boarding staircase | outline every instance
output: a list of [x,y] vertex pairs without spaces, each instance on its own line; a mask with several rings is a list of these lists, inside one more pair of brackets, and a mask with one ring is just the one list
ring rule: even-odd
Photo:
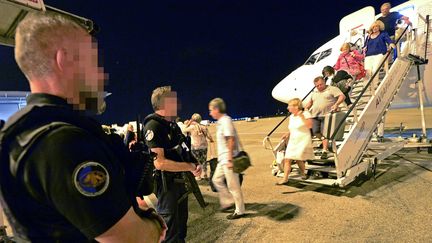
[[[350,108],[341,109],[346,114],[338,125],[334,128],[329,140],[329,144],[333,153],[327,159],[321,159],[321,149],[315,149],[315,159],[307,163],[306,168],[309,178],[303,181],[299,174],[297,165],[293,165],[293,170],[290,174],[290,180],[296,180],[333,186],[345,187],[352,182],[360,175],[374,172],[378,161],[382,160],[403,148],[406,142],[404,140],[394,141],[378,140],[374,138],[374,132],[383,120],[392,102],[403,82],[412,68],[416,68],[417,63],[409,58],[410,54],[416,56],[426,53],[428,41],[428,32],[413,31],[407,26],[401,36],[396,42],[398,46],[401,39],[405,39],[400,53],[389,69],[384,67],[391,54],[390,50],[384,57],[379,68],[369,80],[360,80],[353,84],[350,98],[354,101]],[[379,80],[376,90],[370,86],[374,78]],[[344,130],[342,138],[336,139],[338,133],[340,129]],[[320,146],[320,141],[314,141],[315,147]]]
[[[404,141],[389,142],[379,141],[372,141],[373,133],[385,115],[390,105],[398,90],[412,66],[412,62],[402,57],[398,57],[395,61],[384,77],[380,79],[379,84],[376,90],[370,90],[370,82],[363,86],[361,80],[354,85],[351,98],[355,100],[351,108],[346,111],[346,118],[344,124],[334,130],[344,129],[344,133],[343,138],[339,141],[335,140],[333,135],[329,140],[333,151],[333,156],[326,160],[318,159],[312,161],[307,167],[308,173],[312,175],[310,181],[330,185],[337,185],[343,187],[354,181],[357,176],[368,171],[376,166],[377,160],[381,160],[402,149],[404,145]],[[377,77],[381,72],[376,72]]]

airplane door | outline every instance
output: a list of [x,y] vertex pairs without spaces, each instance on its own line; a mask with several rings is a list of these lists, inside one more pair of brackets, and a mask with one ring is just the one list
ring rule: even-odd
[[355,43],[359,46],[362,46],[365,34],[365,32],[375,20],[375,11],[373,7],[368,6],[350,14],[342,18],[339,24],[340,35],[344,37],[344,42],[348,42]]

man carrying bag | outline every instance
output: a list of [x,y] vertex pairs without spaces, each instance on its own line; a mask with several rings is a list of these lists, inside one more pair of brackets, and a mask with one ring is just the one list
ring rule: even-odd
[[209,108],[210,114],[214,119],[218,120],[217,125],[217,130],[216,134],[218,150],[218,163],[212,180],[218,192],[221,206],[221,211],[227,211],[235,205],[235,211],[227,216],[227,219],[231,220],[243,217],[245,213],[245,208],[242,191],[241,191],[239,174],[233,171],[234,164],[233,163],[233,157],[239,153],[239,140],[231,119],[226,113],[226,106],[224,101],[220,98],[214,98],[209,104]]

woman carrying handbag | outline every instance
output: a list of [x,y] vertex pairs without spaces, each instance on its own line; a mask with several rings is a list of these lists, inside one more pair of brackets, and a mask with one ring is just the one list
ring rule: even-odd
[[351,47],[350,43],[345,43],[340,47],[341,52],[335,65],[334,64],[334,69],[337,71],[342,70],[346,71],[348,74],[352,76],[354,80],[359,80],[365,76],[366,75],[365,70],[363,64],[364,57],[361,53],[356,50],[351,51]]

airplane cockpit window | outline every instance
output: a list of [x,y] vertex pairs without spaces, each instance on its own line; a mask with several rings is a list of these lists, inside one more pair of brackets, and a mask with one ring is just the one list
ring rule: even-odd
[[313,65],[316,61],[320,54],[321,53],[318,53],[314,54],[308,58],[308,59],[305,63],[304,65]]
[[320,56],[318,60],[316,61],[318,62],[327,57],[330,55],[331,55],[332,51],[332,49],[328,49],[324,51],[323,51]]

